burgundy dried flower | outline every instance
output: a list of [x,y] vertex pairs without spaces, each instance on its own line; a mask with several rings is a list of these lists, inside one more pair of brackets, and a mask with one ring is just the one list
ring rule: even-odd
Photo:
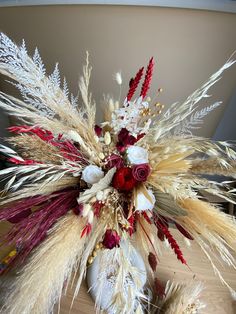
[[124,161],[122,157],[116,154],[112,154],[106,159],[107,161],[106,166],[110,169],[114,167],[116,167],[118,169],[122,168],[124,165]]
[[134,145],[143,135],[139,135],[138,135],[137,139],[132,135],[129,132],[126,128],[122,128],[119,133],[118,136],[118,141],[116,147],[119,152],[124,152],[129,145]]
[[151,251],[148,256],[148,260],[149,264],[153,271],[154,273],[156,270],[157,264],[157,260],[155,254],[154,255]]
[[106,232],[102,244],[103,242],[104,247],[108,249],[113,249],[115,247],[119,247],[120,239],[120,237],[116,231],[111,229],[107,229]]
[[96,125],[95,124],[94,130],[97,136],[100,137],[102,133],[102,128],[100,126]]
[[132,170],[132,174],[136,181],[142,182],[146,181],[149,175],[151,170],[149,164],[141,164],[133,166]]

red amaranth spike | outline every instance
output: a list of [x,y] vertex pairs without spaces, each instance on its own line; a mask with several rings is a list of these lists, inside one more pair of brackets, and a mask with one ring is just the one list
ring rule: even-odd
[[41,162],[37,162],[33,160],[28,159],[30,160],[20,160],[16,158],[12,157],[7,160],[11,163],[13,163],[19,165],[31,165],[40,163]]
[[53,139],[54,138],[53,133],[47,130],[41,129],[40,127],[34,126],[31,127],[24,125],[21,126],[13,126],[8,128],[9,131],[17,134],[26,133],[32,133],[36,135],[41,138],[41,139],[45,141],[49,141]]
[[176,241],[171,234],[169,230],[165,226],[158,223],[158,221],[156,221],[156,223],[157,227],[161,229],[168,241],[171,247],[174,251],[176,255],[178,260],[180,260],[183,264],[187,265],[187,263],[183,256],[183,254],[179,246]]
[[152,57],[149,62],[146,72],[145,77],[145,79],[143,83],[140,95],[143,98],[145,98],[150,87],[151,82],[152,78],[154,65],[154,61],[153,57]]
[[143,75],[144,67],[140,68],[136,75],[134,79],[132,79],[130,83],[130,87],[127,95],[127,101],[130,101],[132,98],[136,90]]

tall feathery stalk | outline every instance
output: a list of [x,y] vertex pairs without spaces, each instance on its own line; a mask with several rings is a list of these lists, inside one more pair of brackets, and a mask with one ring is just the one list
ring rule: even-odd
[[84,247],[84,243],[85,239],[79,237],[84,226],[84,221],[73,214],[69,214],[57,222],[57,224],[50,230],[48,237],[34,252],[26,264],[20,272],[10,288],[10,290],[5,297],[5,302],[2,311],[5,314],[16,314],[20,313],[29,314],[33,313],[38,314],[52,313],[54,305],[60,301],[66,281],[70,281],[73,272],[77,270]]
[[156,121],[152,132],[154,136],[155,141],[166,136],[170,136],[172,131],[178,126],[182,123],[190,116],[191,116],[198,106],[199,102],[203,99],[209,96],[208,91],[216,82],[220,80],[221,76],[224,71],[232,66],[236,61],[230,59],[215,73],[198,89],[191,94],[182,104],[176,103],[172,104],[168,110]]

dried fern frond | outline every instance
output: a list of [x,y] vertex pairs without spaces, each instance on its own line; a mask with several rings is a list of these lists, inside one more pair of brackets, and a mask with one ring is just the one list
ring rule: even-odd
[[188,119],[186,118],[179,126],[174,129],[174,135],[180,135],[184,136],[188,135],[192,135],[192,134],[191,130],[198,129],[200,128],[203,123],[203,119],[210,113],[217,108],[223,103],[221,102],[217,102],[209,106],[207,106],[200,110],[196,110]]
[[85,104],[85,109],[79,111],[75,110],[68,98],[65,86],[61,90],[60,75],[57,64],[52,75],[47,76],[41,59],[37,49],[33,58],[29,57],[24,43],[19,47],[4,34],[0,32],[0,72],[17,82],[15,85],[21,92],[24,102],[20,101],[2,93],[0,97],[0,106],[6,110],[11,114],[23,119],[29,121],[35,125],[39,124],[42,127],[53,132],[54,134],[67,133],[71,130],[78,132],[85,143],[95,151],[99,149],[99,145],[95,140],[93,126],[95,115],[95,107],[91,103],[91,98],[88,93],[88,87],[91,69],[89,68],[88,61],[84,69],[84,75],[81,80],[82,97]]
[[84,247],[84,243],[85,239],[78,236],[81,232],[84,226],[84,221],[73,214],[68,214],[57,223],[50,231],[47,239],[37,248],[32,256],[27,263],[19,273],[10,290],[5,297],[4,307],[2,313],[10,314],[21,313],[29,314],[32,313],[39,314],[52,313],[54,304],[59,301],[63,293],[66,281],[70,281],[73,272],[77,270]]

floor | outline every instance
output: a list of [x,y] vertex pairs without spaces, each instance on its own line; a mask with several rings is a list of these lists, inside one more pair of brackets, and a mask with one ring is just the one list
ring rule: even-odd
[[[178,233],[174,229],[173,233],[176,239],[182,246],[185,258],[186,258],[189,268],[181,264],[177,260],[175,256],[169,248],[160,258],[160,262],[158,266],[158,275],[161,280],[166,281],[169,279],[179,281],[200,280],[205,283],[205,289],[202,298],[207,305],[206,309],[201,313],[206,314],[236,314],[236,302],[233,301],[227,288],[220,283],[219,279],[214,274],[206,258],[194,242],[193,241],[191,247],[186,248]],[[70,308],[73,292],[74,291],[69,291],[67,295],[62,299],[60,307],[60,314],[91,314],[95,313],[94,308],[94,304],[87,291],[87,287],[84,281],[79,294],[75,301],[70,312]],[[231,269],[222,269],[222,274],[227,282],[236,290],[236,272]],[[0,224],[0,234],[5,230],[4,226]],[[58,313],[56,309],[54,313]]]

